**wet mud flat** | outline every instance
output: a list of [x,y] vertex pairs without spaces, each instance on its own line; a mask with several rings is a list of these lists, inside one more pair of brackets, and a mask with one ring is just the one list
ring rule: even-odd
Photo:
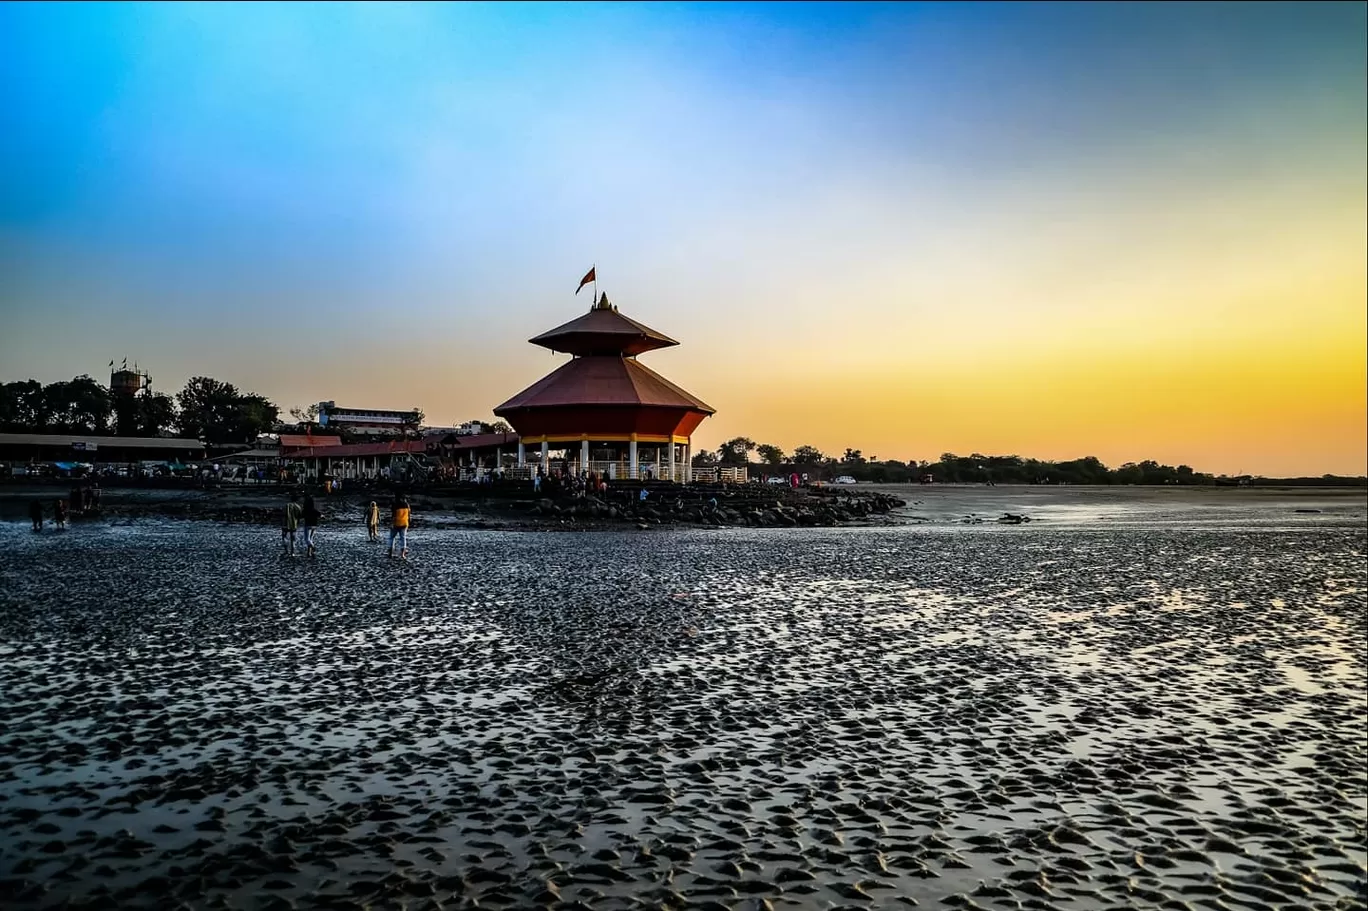
[[1365,908],[1366,537],[1363,528],[875,528],[513,534],[450,529],[414,535],[411,563],[386,560],[359,532],[322,535],[318,560],[280,558],[268,529],[190,521],[90,527],[58,536],[0,524],[0,895],[9,908],[905,908]]

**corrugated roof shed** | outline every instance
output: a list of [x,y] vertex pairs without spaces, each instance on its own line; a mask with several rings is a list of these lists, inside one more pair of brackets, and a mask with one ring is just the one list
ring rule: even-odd
[[286,458],[340,458],[382,456],[410,452],[422,453],[426,451],[426,445],[423,441],[405,440],[395,440],[382,443],[366,443],[308,447],[292,451],[286,454]]
[[343,444],[340,436],[313,435],[301,434],[281,434],[279,438],[281,448],[335,446]]
[[0,433],[0,445],[32,445],[69,446],[78,442],[87,445],[127,448],[161,448],[177,450],[202,450],[205,446],[200,440],[187,438],[135,437],[55,434],[19,433]]

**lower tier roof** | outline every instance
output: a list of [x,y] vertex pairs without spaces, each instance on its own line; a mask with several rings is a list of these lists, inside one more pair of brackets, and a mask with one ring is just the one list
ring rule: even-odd
[[712,415],[715,409],[632,358],[614,356],[578,356],[495,408],[493,413],[502,417],[506,412],[520,409],[571,408],[578,406],[625,405],[689,409]]

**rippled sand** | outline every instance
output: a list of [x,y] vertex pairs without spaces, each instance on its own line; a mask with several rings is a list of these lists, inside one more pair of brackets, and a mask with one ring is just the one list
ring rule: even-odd
[[1365,908],[1365,535],[1364,528],[968,527],[564,534],[415,530],[412,564],[387,561],[359,528],[324,527],[319,560],[280,558],[270,530],[168,521],[33,535],[20,525],[0,525],[0,903],[8,907],[461,908],[771,907],[1316,908]]

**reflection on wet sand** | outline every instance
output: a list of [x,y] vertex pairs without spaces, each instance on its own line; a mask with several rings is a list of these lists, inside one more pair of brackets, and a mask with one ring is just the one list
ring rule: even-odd
[[1365,572],[1362,528],[1202,529],[903,528],[566,535],[432,531],[415,537],[411,565],[385,561],[361,534],[324,536],[318,561],[280,559],[257,529],[180,521],[45,537],[0,527],[0,885],[14,907],[666,907],[967,907],[1362,907],[1365,884]]

